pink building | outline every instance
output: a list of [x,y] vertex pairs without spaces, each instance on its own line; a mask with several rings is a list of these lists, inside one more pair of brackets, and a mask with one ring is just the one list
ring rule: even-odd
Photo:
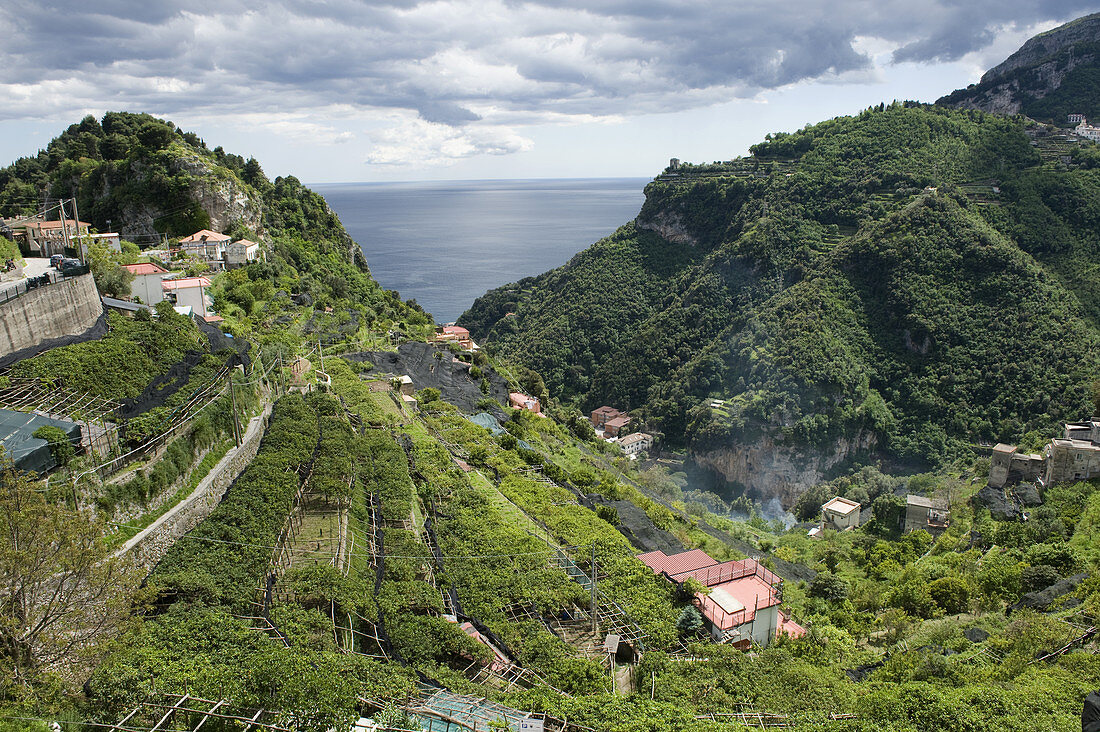
[[782,579],[752,558],[718,563],[702,550],[696,549],[669,556],[658,550],[639,555],[639,560],[677,585],[692,576],[708,588],[709,593],[696,593],[695,603],[702,613],[715,641],[746,648],[754,644],[765,647],[782,632],[797,638],[806,632],[778,609],[782,601]]
[[475,345],[470,336],[468,329],[451,324],[443,326],[440,333],[436,337],[436,342],[456,343],[465,350],[473,350]]

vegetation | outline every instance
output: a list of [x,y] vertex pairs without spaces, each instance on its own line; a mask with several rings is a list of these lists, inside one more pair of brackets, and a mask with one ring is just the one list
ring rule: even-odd
[[937,466],[967,452],[971,443],[1007,440],[1089,412],[1089,384],[1095,379],[1100,302],[1088,262],[1096,242],[1090,193],[1096,172],[1083,165],[1041,164],[1026,121],[898,102],[770,138],[751,149],[754,156],[720,165],[686,168],[650,183],[640,217],[555,271],[489,292],[459,321],[503,358],[540,370],[551,394],[589,410],[604,403],[629,410],[663,433],[668,444],[687,442],[696,451],[770,435],[810,450],[864,434],[887,454]]

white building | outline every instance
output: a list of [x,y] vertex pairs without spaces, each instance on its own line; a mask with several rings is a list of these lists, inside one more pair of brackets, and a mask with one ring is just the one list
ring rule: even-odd
[[645,433],[634,433],[618,439],[620,447],[625,454],[632,457],[638,453],[650,451],[653,444],[653,437]]
[[842,497],[835,497],[822,505],[821,524],[821,530],[828,528],[843,531],[854,529],[859,526],[861,504]]
[[174,298],[174,304],[178,307],[191,307],[194,314],[204,317],[211,314],[212,299],[205,293],[211,285],[210,280],[205,277],[189,277],[176,279],[164,280],[162,286],[166,296],[170,299]]
[[209,230],[203,229],[185,238],[179,240],[180,248],[189,255],[198,257],[209,263],[212,267],[219,268],[224,265],[226,249],[231,240],[230,236]]
[[1075,134],[1086,139],[1094,141],[1100,141],[1100,128],[1088,124],[1087,120],[1082,117],[1080,122],[1074,129]]
[[135,276],[131,284],[131,297],[140,298],[141,302],[148,305],[155,305],[164,299],[163,280],[170,273],[157,265],[150,263],[140,263],[136,264],[121,265]]
[[226,248],[225,259],[227,266],[232,267],[242,266],[255,261],[259,260],[260,245],[256,242],[245,239],[241,239],[230,243]]

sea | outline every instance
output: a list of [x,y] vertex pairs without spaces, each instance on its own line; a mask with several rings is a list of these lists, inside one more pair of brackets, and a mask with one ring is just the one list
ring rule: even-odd
[[405,300],[414,299],[440,323],[455,321],[480,295],[491,289],[560,266],[577,253],[635,218],[644,200],[645,178],[606,178],[314,184],[309,187],[324,196],[354,240],[360,243],[374,277],[384,288],[397,290]]

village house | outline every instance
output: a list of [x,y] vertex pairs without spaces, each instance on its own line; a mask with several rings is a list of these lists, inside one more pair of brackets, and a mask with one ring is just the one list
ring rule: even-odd
[[65,254],[65,245],[68,240],[70,248],[75,248],[77,239],[89,234],[90,224],[69,219],[62,221],[46,221],[39,217],[30,219],[14,220],[8,223],[16,242],[24,253],[33,257],[47,257],[57,254]]
[[605,438],[609,438],[618,437],[622,429],[626,427],[631,421],[631,417],[622,414],[608,420],[603,426],[603,431]]
[[1079,121],[1074,129],[1074,133],[1080,137],[1094,141],[1100,141],[1100,128],[1090,125],[1082,115],[1071,115],[1071,117],[1075,116],[1079,117]]
[[189,236],[179,240],[179,247],[186,254],[201,258],[213,267],[220,268],[224,265],[226,249],[231,240],[230,236],[209,230],[203,229]]
[[519,392],[510,392],[509,397],[509,403],[512,408],[527,410],[537,414],[541,413],[541,406],[538,399]]
[[823,532],[827,528],[839,531],[845,531],[858,528],[860,521],[860,503],[839,496],[831,499],[821,506],[821,517],[820,528]]
[[163,279],[170,273],[156,264],[148,263],[121,265],[135,277],[131,284],[131,296],[139,298],[142,303],[149,305],[155,305],[164,299]]
[[205,277],[188,277],[175,279],[166,279],[162,281],[162,288],[165,294],[165,299],[170,299],[177,308],[190,308],[192,313],[202,317],[212,314],[212,299],[205,293],[212,283]]
[[115,232],[109,232],[109,233],[89,234],[82,236],[82,242],[87,241],[104,245],[107,249],[116,253],[121,253],[121,238],[119,233]]
[[451,324],[443,325],[434,338],[435,342],[444,343],[454,343],[460,346],[464,350],[477,350],[477,346],[471,338],[468,329],[458,326]]
[[1065,424],[1063,438],[1050,440],[1043,453],[1045,468],[1041,482],[1047,486],[1062,482],[1085,480],[1100,476],[1100,418],[1094,417],[1090,422]]
[[617,437],[623,428],[630,423],[631,418],[624,413],[609,406],[602,406],[591,413],[590,420],[595,430],[605,438]]
[[637,454],[641,452],[647,452],[652,449],[653,443],[653,436],[646,433],[635,433],[622,437],[619,441],[619,445],[624,453],[632,458]]
[[1085,480],[1100,476],[1100,417],[1095,417],[1089,422],[1064,424],[1063,438],[1052,439],[1044,449],[1042,455],[1020,453],[1014,445],[998,444],[993,449],[988,484],[999,488],[1022,481],[1035,481],[1044,486],[1049,486],[1062,482]]
[[259,259],[260,249],[259,243],[246,239],[241,239],[228,244],[225,250],[225,262],[228,268],[233,268],[243,266],[256,261]]
[[400,394],[406,396],[412,396],[414,392],[414,383],[410,376],[406,375],[403,375],[396,380],[397,384],[397,388]]
[[602,429],[607,420],[620,415],[619,411],[609,406],[602,406],[591,412],[590,420],[594,428],[598,430]]
[[906,510],[904,518],[904,532],[908,533],[914,530],[923,529],[936,536],[948,527],[949,521],[947,506],[944,501],[910,493],[906,498]]
[[1045,469],[1045,459],[1039,454],[1028,454],[1020,453],[1015,446],[999,443],[992,449],[990,471],[988,483],[996,487],[1000,487],[1023,480],[1030,481],[1038,480],[1043,477]]
[[783,580],[754,559],[747,559],[718,563],[702,550],[695,549],[670,556],[659,550],[637,555],[639,559],[655,572],[681,587],[687,578],[692,577],[704,585],[710,591],[696,593],[694,601],[704,618],[712,638],[719,643],[727,643],[744,650],[752,646],[766,647],[779,635],[785,633],[793,637],[803,636],[805,630],[780,611]]

